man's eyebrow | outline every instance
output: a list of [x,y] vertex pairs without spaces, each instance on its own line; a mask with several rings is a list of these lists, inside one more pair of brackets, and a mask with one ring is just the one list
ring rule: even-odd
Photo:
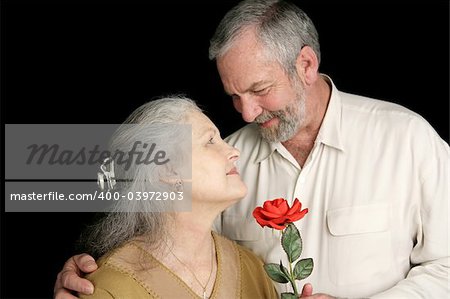
[[251,91],[253,91],[259,89],[260,87],[269,83],[269,81],[265,80],[259,80],[261,81],[254,82],[246,91],[246,92]]
[[[255,82],[250,85],[250,87],[245,90],[244,93],[246,93],[250,91],[253,91],[258,89],[262,86],[270,83],[269,81],[265,80],[262,80]],[[226,90],[224,90],[227,95],[230,96],[236,95],[237,94],[232,94]]]

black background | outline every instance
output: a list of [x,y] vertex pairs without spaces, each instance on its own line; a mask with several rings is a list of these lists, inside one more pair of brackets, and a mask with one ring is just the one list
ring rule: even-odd
[[[230,99],[224,94],[214,63],[208,60],[209,39],[221,18],[237,1],[159,1],[155,3],[136,2],[62,1],[46,2],[2,1],[1,14],[1,100],[2,123],[120,123],[139,105],[159,95],[182,93],[198,101],[225,136],[244,125],[239,115],[232,107]],[[449,6],[448,1],[390,2],[296,1],[313,20],[319,32],[322,51],[321,71],[331,76],[340,90],[399,103],[424,116],[445,140],[449,141]],[[56,275],[67,258],[76,253],[75,242],[81,231],[93,218],[92,213],[1,213],[1,298],[51,298]]]

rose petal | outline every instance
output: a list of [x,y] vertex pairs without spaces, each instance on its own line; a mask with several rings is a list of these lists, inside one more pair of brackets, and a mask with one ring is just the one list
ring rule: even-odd
[[285,215],[288,211],[289,210],[289,206],[286,200],[283,200],[279,207],[280,213],[281,215]]
[[266,219],[271,219],[280,217],[280,214],[276,213],[272,213],[263,209],[261,209],[260,212],[264,215]]
[[279,225],[270,220],[266,220],[261,218],[255,217],[256,220],[261,227],[263,227],[265,226],[279,230],[280,230],[284,229],[286,225]]
[[285,223],[287,219],[285,216],[282,216],[277,218],[271,219],[271,221],[277,224],[281,224],[280,225]]
[[282,225],[279,225],[275,223],[271,222],[268,222],[270,223],[266,226],[272,227],[271,228],[279,230],[283,230],[286,226],[286,224]]
[[252,213],[255,218],[258,217],[262,216],[261,215],[261,212],[262,208],[260,207],[256,207],[253,212],[254,213]]
[[279,210],[278,207],[273,205],[273,202],[269,201],[266,201],[263,206],[263,209],[272,213],[276,213],[279,214]]
[[290,221],[295,222],[293,221],[297,221],[301,219],[308,213],[308,209],[307,208],[303,210],[302,211],[289,216],[288,216],[290,220]]
[[272,204],[278,208],[279,208],[281,204],[285,201],[283,198],[279,198],[272,200]]
[[261,227],[268,226],[269,222],[265,220],[260,218],[256,218],[257,223],[258,223]]
[[291,215],[296,212],[301,210],[301,204],[298,199],[295,199],[292,206],[286,214],[287,215]]
[[253,215],[255,219],[258,223],[259,224],[263,227],[266,225],[267,225],[268,221],[266,220],[262,217],[263,215],[261,214],[259,209],[262,209],[259,206],[258,209],[259,207],[258,211],[256,208],[253,212]]
[[258,208],[255,208],[252,214],[255,219],[263,217],[262,216],[260,210],[263,208],[259,207],[256,207]]

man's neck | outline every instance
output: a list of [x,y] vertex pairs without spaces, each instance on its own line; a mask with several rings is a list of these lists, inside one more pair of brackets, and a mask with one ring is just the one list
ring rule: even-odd
[[331,86],[322,76],[313,86],[312,86],[307,90],[306,99],[307,118],[305,124],[302,126],[294,137],[282,143],[297,161],[301,167],[303,167],[313,147],[325,115],[331,95]]

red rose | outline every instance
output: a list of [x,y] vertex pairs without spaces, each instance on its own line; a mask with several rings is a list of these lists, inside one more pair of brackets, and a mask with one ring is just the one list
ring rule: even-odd
[[279,199],[269,200],[264,203],[263,207],[256,207],[253,212],[253,215],[256,220],[262,227],[267,226],[278,230],[282,230],[286,227],[288,223],[291,223],[301,219],[308,211],[308,209],[301,210],[302,205],[296,197],[293,204],[291,208],[289,206],[286,200],[282,198],[277,198]]

